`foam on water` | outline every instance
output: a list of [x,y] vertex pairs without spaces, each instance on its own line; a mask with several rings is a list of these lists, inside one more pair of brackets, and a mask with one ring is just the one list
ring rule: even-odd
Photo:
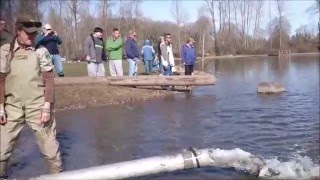
[[[320,176],[320,169],[319,165],[312,162],[311,158],[307,157],[298,156],[293,159],[287,162],[280,162],[277,158],[269,159],[266,160],[266,167],[263,168],[260,172],[259,176],[262,177],[269,177],[273,179],[302,179],[319,178]],[[273,170],[279,173],[279,174],[275,176],[271,175],[269,171],[268,172],[268,168]]]
[[[217,166],[222,167],[232,167],[239,171],[245,171],[263,178],[278,179],[311,179],[320,177],[320,169],[319,164],[315,164],[312,159],[306,156],[304,157],[298,155],[293,158],[287,162],[281,162],[276,158],[268,159],[264,159],[260,157],[255,156],[248,152],[242,150],[242,149],[237,148],[235,149],[229,150],[215,149],[212,154],[214,159]],[[257,171],[260,174],[256,174]]]
[[213,160],[214,158],[215,165],[221,167],[232,167],[240,171],[246,171],[252,174],[256,173],[259,171],[259,167],[260,167],[265,164],[263,160],[262,159],[255,156],[248,152],[241,150],[243,149],[235,148],[237,149],[227,150],[217,149],[213,150],[211,156]]

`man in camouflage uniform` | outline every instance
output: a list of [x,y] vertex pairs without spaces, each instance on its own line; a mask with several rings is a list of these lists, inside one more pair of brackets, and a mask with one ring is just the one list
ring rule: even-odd
[[9,159],[15,144],[24,125],[26,123],[34,130],[37,142],[41,152],[48,162],[50,173],[58,173],[62,171],[62,163],[59,148],[59,144],[56,139],[56,123],[52,111],[52,106],[54,97],[53,90],[53,77],[54,77],[50,54],[44,47],[34,48],[35,36],[42,26],[41,22],[33,20],[30,16],[25,15],[17,18],[15,26],[16,35],[11,44],[6,44],[0,47],[0,53],[1,57],[0,62],[0,178],[6,176],[7,167]]

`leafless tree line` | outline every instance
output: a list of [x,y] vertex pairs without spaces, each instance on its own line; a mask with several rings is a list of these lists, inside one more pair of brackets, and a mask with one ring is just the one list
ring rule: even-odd
[[[306,27],[301,27],[294,36],[290,37],[290,24],[285,16],[286,5],[285,1],[278,0],[268,2],[274,4],[277,8],[278,15],[274,18],[269,17],[269,27],[265,30],[261,27],[263,15],[263,6],[269,5],[267,1],[259,0],[254,1],[250,0],[202,0],[204,6],[199,10],[199,18],[194,22],[188,22],[188,13],[183,7],[183,1],[180,0],[172,1],[171,12],[176,23],[166,22],[157,22],[143,16],[142,12],[140,8],[142,0],[103,0],[96,1],[81,0],[1,0],[1,15],[8,19],[9,25],[9,30],[13,28],[12,23],[18,13],[31,13],[39,18],[43,22],[50,23],[62,38],[63,42],[61,49],[62,55],[71,58],[76,58],[82,55],[82,45],[84,40],[93,30],[95,26],[103,27],[106,33],[105,38],[109,35],[113,27],[119,28],[124,38],[129,30],[133,29],[137,32],[140,43],[148,37],[155,45],[160,36],[165,32],[170,32],[173,36],[175,51],[176,55],[179,55],[181,45],[189,36],[195,39],[199,55],[212,54],[218,55],[229,54],[242,54],[267,53],[272,49],[292,49],[298,51],[314,50],[317,46],[319,35],[315,36],[316,33],[312,32]],[[309,8],[308,12],[316,13],[320,14],[320,0],[314,0],[316,5]],[[310,46],[309,48],[303,48],[302,44]],[[45,13],[49,13],[46,18]],[[204,13],[206,10],[208,14]]]
[[[291,27],[285,15],[286,7],[286,1],[282,0],[273,1],[255,0],[256,1],[248,0],[230,0],[226,1],[220,0],[204,0],[208,8],[212,24],[211,32],[212,40],[214,40],[215,52],[216,54],[255,53],[267,52],[271,49],[291,49],[295,50],[295,43],[298,41],[293,41],[290,35]],[[269,26],[265,31],[261,26],[261,20],[263,17],[263,6],[269,2]],[[309,50],[315,51],[317,44],[317,40],[320,36],[308,29],[311,39],[307,42],[311,41],[312,46]],[[320,12],[320,0],[314,0],[314,5],[310,7],[308,11],[312,11],[316,13]],[[271,18],[270,4],[273,4],[277,8],[272,10],[278,13],[275,18]],[[319,32],[320,30],[320,22],[319,24]],[[219,29],[215,28],[219,25]],[[265,38],[267,34],[269,37]]]

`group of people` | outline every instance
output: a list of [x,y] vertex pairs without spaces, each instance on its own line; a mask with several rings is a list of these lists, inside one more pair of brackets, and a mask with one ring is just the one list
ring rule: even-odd
[[[134,30],[129,31],[125,44],[121,36],[118,28],[113,28],[111,36],[104,42],[103,35],[104,30],[97,26],[90,35],[85,40],[83,48],[85,54],[84,58],[87,63],[87,68],[88,76],[105,76],[104,61],[109,61],[109,71],[111,76],[123,76],[122,60],[126,58],[129,64],[128,73],[129,76],[135,76],[138,72],[138,65],[141,59],[145,66],[145,73],[148,75],[152,73],[154,65],[155,64],[161,75],[171,75],[176,73],[175,63],[170,33],[166,33],[160,37],[157,46],[157,52],[154,50],[152,42],[148,39],[145,40],[140,52],[137,41],[137,34]],[[40,32],[36,37],[35,44],[35,48],[42,46],[48,50],[55,70],[58,77],[64,77],[64,72],[62,60],[59,51],[59,46],[63,43],[57,32],[52,28],[50,24],[45,24]],[[181,60],[185,67],[185,75],[191,75],[196,58],[196,52],[193,39],[189,38],[186,44],[183,45],[181,49]],[[7,22],[3,19],[0,19],[1,35],[1,45],[13,38],[5,27]]]
[[[109,60],[109,70],[111,76],[123,76],[122,60],[126,58],[129,64],[128,73],[129,76],[136,76],[138,71],[138,64],[141,58],[144,63],[146,74],[151,74],[155,60],[159,63],[158,67],[161,74],[166,75],[171,75],[176,73],[175,62],[172,46],[171,37],[171,33],[166,33],[159,38],[158,46],[157,48],[158,52],[156,53],[150,40],[146,38],[140,52],[139,50],[137,40],[137,33],[131,29],[124,44],[118,28],[114,28],[112,31],[112,35],[105,41],[103,39],[103,29],[99,27],[95,27],[93,32],[85,39],[84,48],[85,58],[87,65],[88,76],[105,76],[105,71],[103,62]],[[193,39],[189,38],[186,44],[182,46],[181,53],[181,60],[185,67],[185,75],[191,75],[193,71],[193,67],[197,57]]]
[[130,30],[126,41],[124,44],[118,28],[113,28],[112,32],[112,36],[105,41],[103,39],[103,29],[99,27],[95,27],[93,32],[85,39],[84,46],[85,59],[87,63],[88,76],[94,77],[95,76],[105,76],[105,71],[103,61],[109,61],[109,70],[111,76],[123,76],[122,58],[123,59],[125,55],[129,64],[129,76],[137,75],[139,57],[140,55],[136,38],[137,33]]

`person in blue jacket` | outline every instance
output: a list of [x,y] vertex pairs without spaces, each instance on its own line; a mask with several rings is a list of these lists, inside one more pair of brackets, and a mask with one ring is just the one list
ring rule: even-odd
[[36,38],[36,48],[43,46],[48,50],[52,58],[52,64],[54,65],[56,73],[57,73],[59,77],[64,77],[64,73],[63,68],[61,57],[59,53],[58,45],[60,45],[62,44],[62,40],[61,39],[58,35],[56,31],[53,30],[50,24],[46,24],[42,27],[44,28],[43,33],[38,35]]
[[152,70],[153,62],[154,57],[155,59],[155,51],[152,46],[151,43],[151,41],[147,39],[148,40],[145,40],[143,45],[141,53],[145,66],[146,75],[147,73],[149,76]]
[[138,66],[139,56],[140,54],[138,49],[138,45],[136,39],[137,33],[131,30],[130,29],[129,34],[127,40],[125,44],[125,50],[127,58],[127,60],[129,64],[129,76],[136,76],[138,71]]
[[194,46],[194,42],[193,38],[189,38],[186,44],[182,46],[181,53],[181,58],[183,65],[184,63],[185,69],[185,75],[192,75],[194,67],[194,64],[196,60],[197,55],[196,50]]

